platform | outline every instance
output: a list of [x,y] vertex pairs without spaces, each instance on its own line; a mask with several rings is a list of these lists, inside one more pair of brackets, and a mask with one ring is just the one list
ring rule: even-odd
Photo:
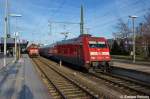
[[[29,57],[27,56],[29,55],[23,55],[23,56],[22,60],[16,63],[13,63],[13,62],[7,65],[7,69],[0,70],[0,99],[50,99],[50,96],[49,96],[47,87],[44,84],[39,75],[33,66]],[[1,62],[3,60],[1,59],[0,59]]]
[[130,78],[135,79],[139,81],[141,81],[148,84],[150,83],[150,62],[146,61],[148,62],[141,61],[137,61],[134,63],[133,64],[132,60],[118,59],[112,59],[113,64],[112,67],[111,72],[114,74],[127,77]]
[[[0,53],[0,69],[1,69],[5,66],[3,65],[4,63],[3,53]],[[6,60],[6,65],[11,64],[13,62],[14,58],[12,57],[7,57]]]
[[150,62],[138,61],[137,60],[134,64],[131,60],[119,59],[115,59],[111,60],[113,61],[113,66],[116,67],[127,69],[138,71],[144,72],[145,73],[149,73],[150,75]]

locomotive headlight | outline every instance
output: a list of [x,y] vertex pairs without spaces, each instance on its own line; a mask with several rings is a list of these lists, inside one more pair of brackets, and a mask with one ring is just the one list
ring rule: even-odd
[[88,61],[86,61],[86,63],[91,63]]
[[111,58],[107,56],[106,58],[105,56],[106,59]]
[[98,52],[90,52],[90,55],[98,55]]
[[110,55],[109,52],[102,52],[102,55]]
[[91,59],[95,59],[95,57],[91,57]]

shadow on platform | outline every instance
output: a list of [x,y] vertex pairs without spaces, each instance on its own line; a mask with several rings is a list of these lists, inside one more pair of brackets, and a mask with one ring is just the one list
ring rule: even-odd
[[1,78],[3,79],[0,79],[0,89],[1,87],[6,80],[7,80],[8,76],[12,75],[16,75],[18,73],[18,69],[16,67],[14,63],[12,66],[7,69],[9,70],[6,70],[6,68],[2,71],[0,72],[0,76],[5,76]]
[[33,95],[29,87],[25,85],[23,85],[21,91],[19,93],[19,97],[18,95],[17,99],[33,99]]

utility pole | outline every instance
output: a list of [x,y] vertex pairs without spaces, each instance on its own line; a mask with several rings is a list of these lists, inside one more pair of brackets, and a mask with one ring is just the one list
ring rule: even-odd
[[86,31],[85,34],[89,34],[90,32],[89,33],[90,29],[91,28],[85,28]]
[[84,34],[84,22],[83,9],[83,5],[81,5],[81,13],[80,18],[81,16],[80,23],[80,34]]
[[7,43],[7,36],[8,32],[7,34],[8,30],[8,25],[7,27],[8,23],[7,25],[8,21],[8,0],[6,0],[5,3],[5,16],[4,20],[5,24],[4,37],[4,68],[6,65],[6,57]]
[[133,63],[135,63],[136,54],[135,51],[135,39],[136,35],[135,37],[135,31],[134,22],[137,17],[138,16],[130,16],[128,17],[132,19],[133,29]]
[[15,62],[17,59],[17,38],[18,32],[15,32],[15,54],[14,52]]
[[144,35],[143,34],[143,23],[141,23],[139,24],[140,28],[140,36]]
[[52,24],[50,22],[48,25],[50,30],[49,33],[50,36],[52,33]]

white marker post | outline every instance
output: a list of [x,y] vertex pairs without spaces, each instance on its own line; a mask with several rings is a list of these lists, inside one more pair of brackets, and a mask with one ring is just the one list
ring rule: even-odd
[[60,59],[59,64],[61,68],[62,65],[62,61]]

